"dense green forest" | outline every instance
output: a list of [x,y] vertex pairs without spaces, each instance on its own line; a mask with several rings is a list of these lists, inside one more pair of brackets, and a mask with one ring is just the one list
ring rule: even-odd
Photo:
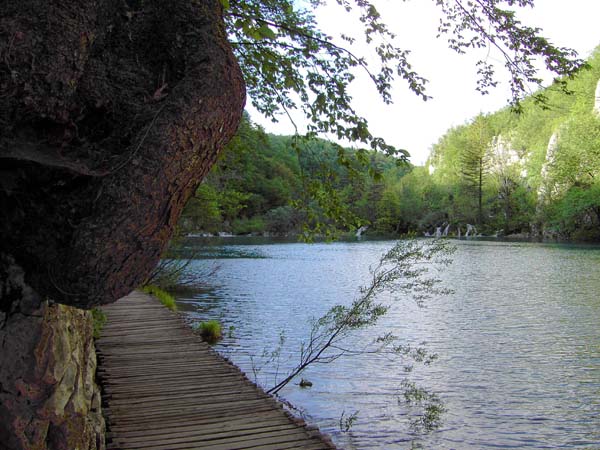
[[589,59],[590,68],[571,80],[563,80],[570,94],[555,86],[538,93],[547,99],[541,104],[532,98],[524,100],[520,114],[508,107],[493,114],[478,116],[464,124],[448,131],[433,147],[426,165],[421,167],[397,164],[395,158],[371,151],[347,149],[342,151],[339,145],[319,139],[305,139],[267,134],[246,115],[235,139],[187,206],[182,223],[186,231],[211,233],[226,232],[235,234],[264,233],[284,234],[302,232],[306,227],[326,234],[334,230],[351,231],[363,225],[369,225],[369,232],[390,233],[434,233],[447,227],[451,234],[466,233],[467,224],[475,225],[478,233],[490,235],[520,235],[592,240],[600,239],[600,122],[595,95],[597,82],[600,75],[600,50]]
[[186,207],[182,221],[185,230],[208,233],[223,232],[237,234],[261,233],[284,234],[296,234],[308,229],[324,234],[330,234],[336,231],[350,231],[364,225],[378,223],[387,207],[382,200],[385,178],[398,180],[411,170],[407,165],[399,164],[395,158],[378,152],[343,148],[334,143],[319,139],[308,140],[296,137],[267,134],[245,115],[238,133]]

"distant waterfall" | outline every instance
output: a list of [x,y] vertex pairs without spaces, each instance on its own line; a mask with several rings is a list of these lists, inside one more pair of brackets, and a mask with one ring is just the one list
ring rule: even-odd
[[477,230],[475,226],[471,224],[468,224],[466,225],[467,229],[465,236],[465,237],[476,236],[477,234]]
[[548,197],[550,186],[549,188],[548,178],[550,167],[554,160],[558,147],[558,138],[559,140],[558,132],[554,132],[551,137],[548,143],[545,160],[542,166],[541,173],[541,181],[540,185],[538,189],[538,207]]
[[363,225],[356,231],[355,235],[357,238],[361,238],[362,236],[368,229],[369,228],[368,225]]

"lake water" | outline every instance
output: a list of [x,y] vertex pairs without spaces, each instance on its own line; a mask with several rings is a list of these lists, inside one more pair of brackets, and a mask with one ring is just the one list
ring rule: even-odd
[[[471,241],[454,241],[457,248],[452,265],[441,273],[445,286],[454,290],[454,294],[429,300],[426,308],[418,308],[411,299],[398,299],[376,331],[364,330],[356,338],[355,344],[372,339],[379,331],[390,330],[412,345],[422,344],[440,356],[430,367],[418,366],[408,374],[403,363],[380,355],[351,357],[308,368],[302,376],[314,383],[310,389],[291,384],[281,391],[282,396],[302,411],[307,420],[331,435],[340,447],[351,449],[392,449],[575,448],[600,449],[600,251],[598,247]],[[224,325],[226,337],[215,347],[234,361],[253,379],[255,367],[259,384],[268,386],[298,359],[301,342],[307,340],[311,318],[318,317],[334,304],[348,303],[357,295],[357,288],[367,280],[368,268],[395,242],[389,241],[319,244],[286,243],[262,245],[236,245],[230,244],[203,248],[204,258],[193,261],[191,270],[204,273],[218,265],[218,271],[204,290],[179,298],[180,307],[192,321],[219,319]],[[406,378],[438,394],[447,410],[440,428],[428,433],[416,430],[408,423],[418,410],[402,401],[402,383]],[[276,348],[282,332],[286,339],[278,363],[261,367],[261,355]],[[349,432],[340,431],[340,416],[358,411],[357,418]]]

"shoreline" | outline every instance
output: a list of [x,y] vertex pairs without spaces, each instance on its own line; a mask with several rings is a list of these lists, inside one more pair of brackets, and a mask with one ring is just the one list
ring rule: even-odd
[[[600,245],[600,240],[561,239],[553,237],[532,236],[523,233],[504,236],[483,235],[471,236],[467,237],[463,236],[450,235],[440,237],[440,239],[448,239],[464,241],[518,242],[529,243],[575,245]],[[260,234],[248,234],[236,235],[229,233],[212,234],[208,233],[189,233],[183,238],[192,240],[201,239],[205,239],[211,242],[234,240],[261,240],[278,242],[283,243],[302,243],[301,236],[297,234],[274,234],[270,233]],[[399,240],[407,237],[406,235],[367,233],[359,237],[351,233],[342,233],[335,239],[328,239],[323,236],[317,235],[313,237],[313,242],[317,243],[324,242],[357,242],[391,240]],[[436,236],[426,236],[414,234],[414,237],[421,239],[432,239]]]

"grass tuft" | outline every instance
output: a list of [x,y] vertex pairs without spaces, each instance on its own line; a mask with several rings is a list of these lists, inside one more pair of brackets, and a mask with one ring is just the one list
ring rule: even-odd
[[220,323],[216,320],[208,320],[210,321],[200,323],[195,326],[195,329],[199,331],[201,336],[203,340],[210,344],[214,344],[215,343],[222,338],[222,327]]
[[141,288],[142,291],[146,293],[154,296],[166,307],[172,311],[177,311],[177,307],[176,304],[175,299],[172,295],[160,288],[154,285],[146,285]]
[[92,308],[91,312],[93,323],[93,337],[96,339],[100,338],[101,331],[107,320],[106,314],[99,308]]

